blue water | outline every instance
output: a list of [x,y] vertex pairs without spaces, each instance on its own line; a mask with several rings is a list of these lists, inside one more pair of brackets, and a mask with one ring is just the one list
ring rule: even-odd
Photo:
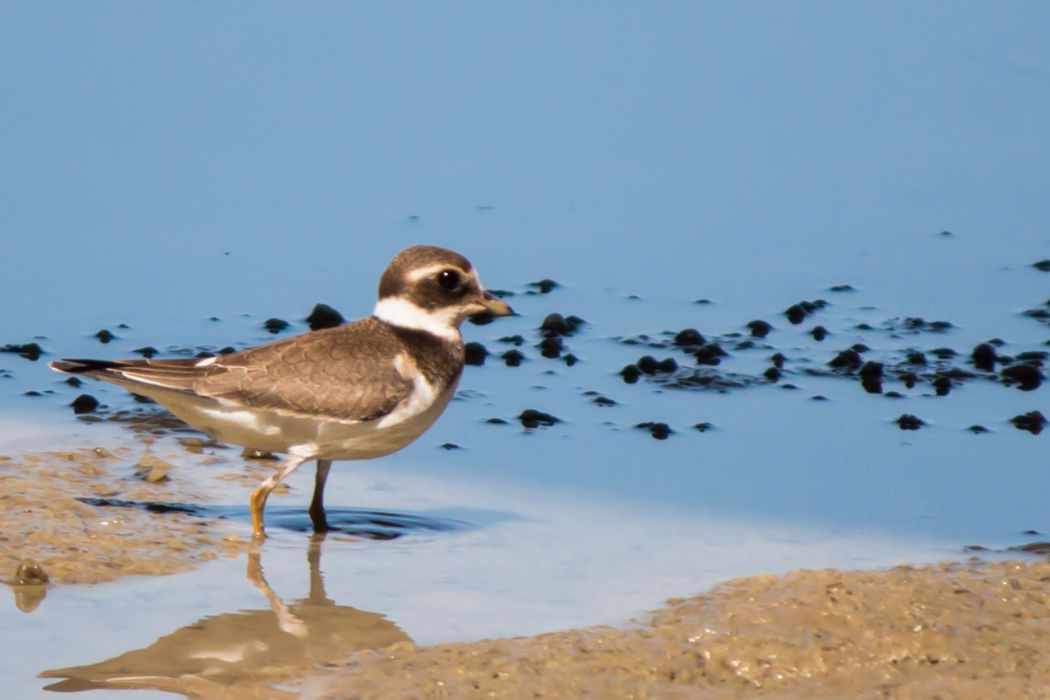
[[[664,3],[657,6],[598,3],[313,4],[309,11],[273,3],[101,3],[53,6],[11,1],[0,8],[0,82],[5,88],[0,146],[0,344],[38,341],[48,354],[37,363],[0,354],[0,449],[6,453],[129,440],[124,428],[78,423],[65,405],[75,394],[43,365],[58,356],[121,357],[146,344],[162,349],[253,345],[271,339],[260,323],[273,316],[300,323],[315,302],[331,303],[350,319],[370,312],[379,272],[397,249],[419,241],[452,247],[471,258],[488,287],[510,290],[519,317],[464,329],[466,337],[502,353],[501,336],[522,334],[527,362],[509,369],[495,357],[465,372],[460,398],[419,442],[384,460],[337,465],[329,484],[329,504],[469,522],[463,530],[421,533],[391,542],[330,540],[323,547],[327,594],[340,605],[381,613],[420,643],[614,622],[733,576],[801,567],[874,566],[962,557],[967,543],[1000,548],[1025,542],[1024,530],[1047,532],[1045,439],[1014,429],[1009,418],[1036,409],[1050,416],[1045,387],[1026,393],[985,380],[968,381],[941,398],[924,382],[895,399],[864,393],[855,380],[806,375],[855,342],[870,346],[869,358],[896,363],[905,350],[950,347],[965,355],[978,342],[1001,337],[1003,355],[1046,348],[1050,327],[1020,314],[1050,298],[1050,275],[1030,267],[1050,254],[1050,51],[1044,37],[1050,10],[1044,3],[924,3],[920,5]],[[99,662],[209,616],[267,604],[243,578],[244,562],[231,560],[181,576],[53,590],[32,615],[0,606],[0,629],[25,649],[0,661],[5,689],[24,698],[38,692],[41,650],[51,667]],[[784,379],[724,393],[622,383],[619,368],[647,353],[692,367],[685,353],[619,342],[689,327],[723,339],[732,355],[718,369],[759,378],[777,350],[788,357]],[[288,600],[304,596],[306,535],[279,527],[261,554],[271,586]],[[539,357],[537,325],[552,311],[581,316],[589,323],[566,342],[578,365]],[[758,317],[776,327],[763,347],[735,352],[729,337]],[[884,324],[909,317],[951,321],[947,333],[890,333]],[[527,433],[513,418],[527,407],[553,413],[564,422]],[[780,313],[791,303],[821,298],[831,304],[795,327]],[[306,469],[273,505],[305,508],[311,481]],[[216,482],[214,507],[242,508],[246,490]],[[133,406],[116,388],[85,387],[113,410]],[[675,433],[664,442],[632,426],[665,421]],[[927,427],[907,433],[892,423],[902,412],[920,416]],[[547,295],[529,295],[527,284],[545,277],[563,285]],[[833,333],[820,344],[806,332],[819,322]],[[603,409],[592,402],[592,389],[619,402]],[[103,327],[119,337],[105,346],[91,336]],[[248,525],[236,518],[222,526],[243,535]]]

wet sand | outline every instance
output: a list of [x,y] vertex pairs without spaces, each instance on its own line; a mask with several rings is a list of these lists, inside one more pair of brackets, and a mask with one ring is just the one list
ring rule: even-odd
[[[198,562],[236,554],[243,543],[217,521],[174,510],[181,504],[200,504],[204,496],[191,480],[179,478],[164,457],[146,449],[123,448],[112,451],[100,448],[70,451],[34,453],[17,457],[0,457],[0,579],[13,587],[20,608],[35,608],[49,584],[96,583],[134,574],[168,574],[189,570]],[[158,513],[139,507],[100,507],[89,502],[94,499],[117,503],[153,504]]]
[[[401,635],[334,654],[308,653],[268,664],[266,673],[225,674],[221,679],[171,668],[166,680],[95,678],[92,687],[162,687],[200,697],[297,697],[300,693],[333,698],[581,697],[626,698],[661,697],[856,697],[1049,698],[1050,687],[1050,559],[1020,561],[972,561],[921,567],[901,566],[888,571],[807,571],[732,580],[703,595],[673,602],[624,628],[597,627],[529,637],[418,647]],[[138,508],[100,508],[77,500],[85,495],[152,503],[200,502],[193,483],[165,477],[156,482],[124,473],[114,465],[144,462],[131,449],[114,455],[102,450],[44,453],[0,460],[0,558],[19,607],[27,611],[40,604],[48,585],[107,581],[127,574],[173,574],[215,557],[236,555],[245,548],[219,520],[176,511],[154,513]],[[36,569],[23,566],[31,560],[47,575],[48,583],[16,585],[16,570],[32,580]],[[163,459],[149,455],[144,464],[163,469]]]
[[612,698],[745,698],[762,696],[784,698],[1050,698],[1050,561],[950,563],[926,567],[901,566],[888,571],[801,571],[782,576],[757,576],[727,582],[706,595],[674,602],[627,629],[600,627],[529,637],[413,648],[405,643],[377,652],[359,652],[338,666],[301,683],[313,698],[445,698],[478,697],[541,698],[589,697]]

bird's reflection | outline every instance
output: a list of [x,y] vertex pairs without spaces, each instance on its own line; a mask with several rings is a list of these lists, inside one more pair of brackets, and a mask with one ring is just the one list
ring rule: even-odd
[[41,677],[64,679],[45,688],[49,690],[70,692],[103,688],[148,689],[174,692],[196,698],[237,697],[293,698],[298,694],[276,688],[272,685],[293,678],[316,665],[334,662],[357,650],[381,648],[399,642],[411,641],[405,633],[382,615],[336,604],[326,594],[319,562],[324,535],[314,535],[307,552],[309,567],[309,597],[286,604],[265,580],[258,550],[249,554],[247,578],[268,601],[269,609],[249,610],[206,617],[161,638],[146,648],[134,650],[94,664],[42,671]]

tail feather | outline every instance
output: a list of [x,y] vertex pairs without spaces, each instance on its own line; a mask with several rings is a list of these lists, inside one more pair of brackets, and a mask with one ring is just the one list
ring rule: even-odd
[[91,372],[103,371],[116,368],[120,363],[112,361],[87,359],[63,359],[49,363],[50,367],[56,371],[72,374],[79,374]]

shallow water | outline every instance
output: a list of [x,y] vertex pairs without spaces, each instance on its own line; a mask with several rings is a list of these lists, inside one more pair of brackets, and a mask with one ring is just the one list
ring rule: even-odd
[[[531,633],[593,623],[612,623],[730,577],[802,567],[862,567],[963,557],[970,543],[999,549],[1027,542],[1026,530],[1049,532],[1045,436],[1018,431],[1008,419],[1036,409],[1050,416],[1045,387],[1026,393],[983,376],[965,380],[939,398],[926,380],[909,389],[888,377],[883,388],[903,398],[864,393],[857,378],[807,375],[856,342],[889,368],[910,349],[954,348],[960,369],[974,344],[1001,337],[1000,354],[1047,350],[1050,326],[1021,314],[1050,298],[1050,275],[1030,265],[1050,256],[1050,91],[1050,52],[1037,29],[1050,20],[1044,4],[1018,3],[994,12],[960,2],[883,10],[819,3],[761,12],[686,3],[656,14],[636,8],[509,6],[393,9],[332,6],[310,17],[293,16],[276,5],[247,17],[226,5],[151,7],[132,23],[112,5],[64,9],[60,16],[26,3],[1,9],[0,36],[15,60],[0,67],[20,109],[5,121],[0,226],[6,262],[0,282],[0,344],[38,341],[47,354],[36,362],[0,353],[0,453],[131,442],[126,426],[78,421],[65,404],[85,390],[113,411],[137,407],[122,391],[93,383],[74,391],[44,365],[59,356],[120,357],[151,344],[167,355],[270,341],[260,324],[273,315],[298,323],[320,301],[352,318],[369,312],[379,271],[402,245],[429,241],[470,256],[489,287],[511,291],[519,317],[464,329],[465,337],[501,354],[500,337],[522,334],[525,363],[509,369],[493,354],[483,367],[467,367],[458,399],[418,443],[381,461],[336,464],[326,499],[357,535],[375,534],[377,517],[404,537],[331,536],[313,550],[303,527],[312,474],[304,467],[270,508],[272,532],[259,557],[271,598],[245,578],[245,559],[216,561],[186,575],[53,589],[32,614],[0,606],[0,632],[22,643],[0,661],[7,693],[29,698],[48,682],[34,677],[44,669],[98,663],[205,620],[217,631],[239,611],[286,638],[288,664],[302,651],[271,616],[310,597],[310,551],[318,553],[326,600],[349,619],[367,611],[418,643]],[[619,369],[647,354],[695,367],[684,351],[621,342],[644,334],[661,343],[686,326],[719,339],[731,354],[714,370],[749,384],[724,392],[620,380]],[[580,315],[588,324],[564,342],[580,363],[540,357],[538,325],[551,312]],[[248,533],[246,487],[210,480],[214,495],[204,510],[238,535]],[[820,298],[830,303],[795,327],[781,314],[790,304]],[[527,432],[514,418],[527,407],[549,412],[563,422]],[[736,350],[754,318],[775,326],[757,348]],[[188,453],[176,468],[208,480],[215,471]],[[906,328],[908,316],[953,323],[944,333]],[[776,351],[787,356],[779,383],[761,379]],[[660,442],[635,424],[664,421],[675,432]],[[893,421],[906,412],[926,421],[921,431],[901,431]],[[549,276],[562,285],[548,294],[529,294],[528,283]],[[119,337],[106,345],[91,336],[103,327]],[[807,333],[818,323],[832,333],[821,343]],[[618,402],[602,408],[588,390]]]

